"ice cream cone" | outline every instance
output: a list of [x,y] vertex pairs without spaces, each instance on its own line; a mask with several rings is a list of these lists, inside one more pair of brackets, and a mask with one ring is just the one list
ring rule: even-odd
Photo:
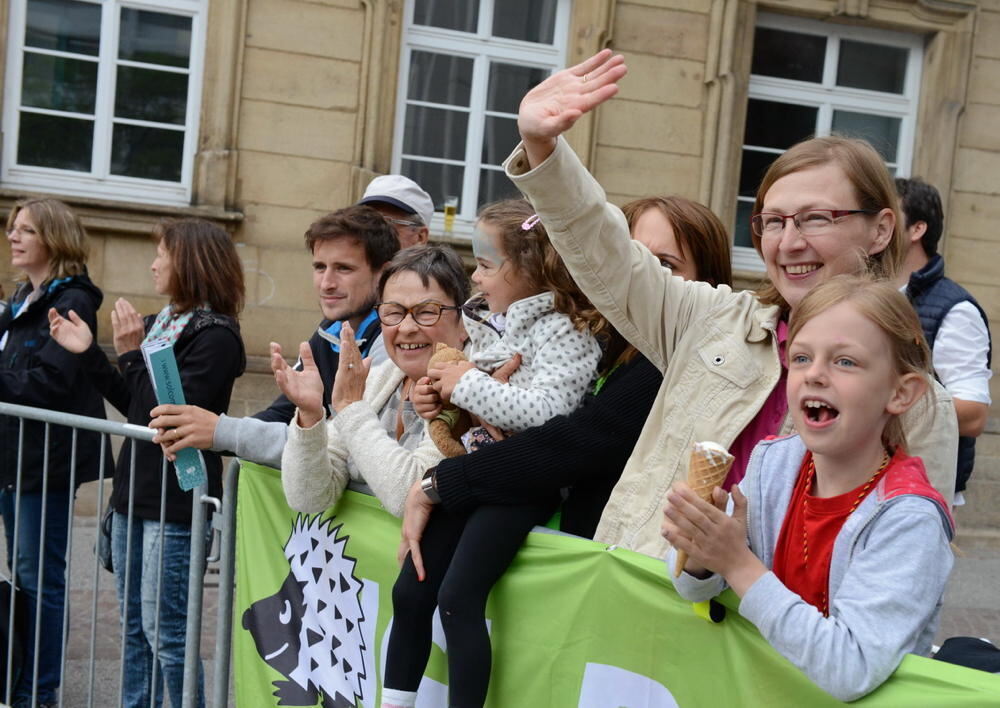
[[[708,441],[694,443],[691,453],[687,483],[701,499],[711,502],[714,488],[722,485],[734,461],[734,457],[717,443]],[[678,549],[674,571],[674,577],[678,577],[682,571],[688,557],[684,551]]]

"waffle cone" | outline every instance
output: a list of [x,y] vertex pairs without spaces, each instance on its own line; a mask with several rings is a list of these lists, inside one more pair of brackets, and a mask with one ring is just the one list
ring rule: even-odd
[[[714,488],[722,485],[734,461],[734,457],[719,445],[711,442],[702,442],[693,444],[691,454],[687,482],[692,489],[701,499],[711,502]],[[674,571],[674,577],[678,577],[687,561],[688,557],[684,551],[678,549]]]

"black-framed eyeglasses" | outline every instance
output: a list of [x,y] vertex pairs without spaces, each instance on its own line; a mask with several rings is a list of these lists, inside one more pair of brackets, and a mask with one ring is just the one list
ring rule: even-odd
[[420,221],[399,219],[385,216],[385,219],[390,223],[396,225],[414,228],[419,228],[425,225]]
[[376,307],[377,316],[382,325],[389,326],[399,325],[409,313],[419,326],[432,326],[438,322],[444,310],[460,311],[462,307],[443,305],[433,301],[425,301],[408,308],[398,303],[392,302],[380,302]]
[[878,210],[866,210],[862,209],[844,210],[810,209],[787,215],[774,212],[762,212],[751,216],[751,227],[754,234],[762,238],[779,236],[784,232],[786,220],[791,219],[798,231],[804,236],[813,236],[825,233],[833,227],[841,218],[856,214],[863,214],[870,215],[877,214]]

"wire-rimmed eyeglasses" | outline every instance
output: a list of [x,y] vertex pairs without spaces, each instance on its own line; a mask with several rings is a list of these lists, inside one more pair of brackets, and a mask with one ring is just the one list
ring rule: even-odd
[[865,214],[870,215],[879,213],[875,210],[856,209],[848,210],[810,209],[787,215],[774,212],[762,212],[751,216],[751,227],[754,234],[762,238],[779,236],[785,231],[785,221],[791,219],[798,231],[804,236],[811,236],[825,233],[843,218],[855,214]]

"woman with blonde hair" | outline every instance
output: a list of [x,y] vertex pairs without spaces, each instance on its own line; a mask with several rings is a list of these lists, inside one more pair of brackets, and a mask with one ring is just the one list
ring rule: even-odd
[[[24,420],[23,437],[19,418],[0,416],[0,506],[4,521],[8,558],[18,586],[29,598],[29,635],[24,644],[24,664],[27,668],[10,697],[15,705],[28,704],[34,695],[39,706],[56,702],[60,682],[65,594],[66,549],[73,501],[78,486],[99,476],[101,437],[96,433],[79,432],[74,450],[72,429],[53,425],[48,430],[48,449],[45,450],[46,424]],[[8,215],[6,231],[13,267],[20,272],[19,283],[6,309],[0,312],[0,401],[104,418],[103,398],[83,370],[79,360],[50,339],[47,313],[51,308],[63,314],[71,310],[96,331],[96,314],[104,295],[87,277],[88,237],[78,218],[64,203],[54,199],[31,199],[17,202]],[[32,676],[36,630],[39,639],[38,676]],[[40,556],[45,558],[41,579],[38,569]],[[43,513],[45,518],[44,543],[41,547]],[[105,457],[110,471],[110,451]],[[15,527],[17,531],[17,549],[14,545]],[[75,452],[76,467],[70,467]]]
[[[613,97],[626,71],[623,58],[605,50],[576,66],[556,73],[528,92],[520,104],[518,123],[522,141],[505,163],[507,175],[532,202],[580,288],[633,346],[664,372],[664,380],[645,427],[602,516],[595,539],[662,557],[669,546],[660,534],[661,511],[672,482],[685,474],[692,442],[713,440],[736,457],[726,488],[743,477],[752,448],[766,436],[791,433],[793,426],[784,396],[786,368],[783,362],[788,319],[809,289],[837,274],[868,270],[890,276],[899,266],[902,257],[901,224],[894,185],[878,153],[867,142],[837,137],[814,138],[792,147],[772,163],[759,189],[751,223],[754,243],[764,262],[768,276],[765,288],[757,295],[669,277],[656,258],[630,240],[624,218],[560,136],[583,114]],[[957,428],[950,398],[940,385],[901,417],[910,445],[909,454],[922,457],[934,486],[950,501],[954,488]]]

